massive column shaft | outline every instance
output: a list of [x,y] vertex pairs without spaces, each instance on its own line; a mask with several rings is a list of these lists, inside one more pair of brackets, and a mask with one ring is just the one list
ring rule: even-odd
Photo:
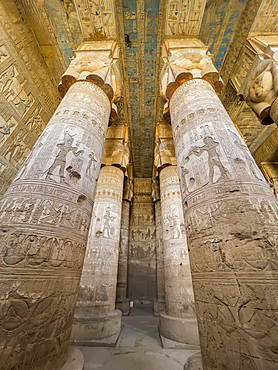
[[91,223],[85,258],[83,267],[73,328],[72,335],[73,340],[85,342],[96,339],[102,339],[114,335],[120,331],[121,321],[121,312],[115,308],[119,245],[121,218],[123,184],[124,176],[123,171],[116,167],[110,166],[104,166],[100,171],[98,182],[92,221]]
[[118,269],[117,287],[116,300],[116,307],[126,314],[129,313],[130,307],[130,302],[127,298],[127,275],[128,253],[129,227],[130,209],[130,202],[124,199],[122,203],[121,225],[120,232],[119,256]]
[[194,301],[189,259],[184,226],[184,222],[178,174],[176,166],[169,166],[161,170],[160,175],[161,212],[163,236],[164,256],[165,286],[165,309],[166,313],[161,313],[159,325],[160,332],[163,336],[176,341],[195,345],[199,344],[197,324]]
[[1,278],[1,307],[0,322],[1,364],[5,364],[3,369],[19,368],[26,369],[59,369],[64,361],[69,341],[71,327],[88,232],[92,211],[96,182],[100,166],[102,153],[111,107],[111,103],[102,89],[88,81],[79,81],[72,85],[59,106],[12,184],[0,202],[1,216],[1,258],[0,262]]
[[277,237],[278,231],[277,202],[256,166],[251,155],[210,84],[202,79],[195,79],[184,83],[177,87],[170,100],[170,110],[179,175],[181,180],[182,198],[192,273],[196,308],[200,333],[202,354],[205,369],[258,369],[273,370],[277,368],[278,358],[277,298],[278,294],[277,275]]

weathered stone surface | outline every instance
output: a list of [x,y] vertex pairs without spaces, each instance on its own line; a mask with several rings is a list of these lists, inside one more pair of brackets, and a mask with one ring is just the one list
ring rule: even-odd
[[129,300],[127,300],[127,277],[128,255],[128,251],[129,229],[130,203],[126,200],[123,199],[122,206],[121,220],[120,239],[119,248],[118,271],[117,283],[116,300],[116,308],[120,309],[124,313],[128,313],[130,309],[129,304],[130,306]]
[[163,236],[164,258],[165,288],[165,307],[166,315],[161,313],[159,325],[161,335],[173,340],[189,343],[198,344],[198,333],[191,276],[186,239],[178,173],[176,166],[169,166],[161,170],[160,175],[161,212]]
[[163,237],[162,228],[161,205],[161,201],[157,200],[155,203],[155,218],[156,232],[155,236],[156,236],[155,242],[156,248],[156,258],[157,280],[157,299],[154,303],[154,314],[157,315],[161,312],[165,310],[165,288],[164,265],[164,258]]
[[275,369],[278,363],[277,350],[277,280],[277,214],[278,210],[277,202],[244,143],[211,86],[205,81],[196,79],[183,84],[174,92],[170,102],[170,110],[179,175],[181,180],[182,198],[192,273],[196,310],[200,334],[202,355],[205,369],[217,368],[220,364],[227,369]]
[[173,316],[170,316],[162,312],[159,317],[159,332],[161,337],[163,348],[176,348],[191,349],[195,350],[200,348],[199,340],[199,336],[196,317],[188,315],[186,318],[177,318]]
[[134,193],[130,219],[129,249],[128,270],[128,297],[131,299],[146,300],[153,300],[156,295],[156,266],[155,243],[155,230],[154,207],[151,195],[151,178],[134,178]]
[[198,352],[193,355],[189,357],[185,365],[184,366],[184,370],[203,370],[202,361],[201,352]]
[[92,314],[85,316],[75,316],[73,327],[72,326],[71,338],[74,344],[87,345],[95,345],[96,341],[108,338],[119,333],[121,326],[121,318],[122,314],[121,311],[116,309],[112,312],[107,313],[103,314]]
[[171,316],[182,318],[193,315],[195,311],[189,260],[186,239],[180,189],[178,174],[176,166],[168,166],[160,172],[161,213],[163,237],[164,257],[165,284],[166,308],[166,313]]
[[5,0],[0,2],[0,194],[3,195],[8,188],[23,163],[29,154],[40,135],[59,104],[59,96],[56,85],[42,55],[33,32],[28,23],[24,21],[23,16],[14,1]]
[[0,331],[1,353],[1,362],[7,364],[5,370],[18,367],[29,368],[59,369],[64,361],[69,341],[71,327],[88,232],[92,211],[95,188],[101,161],[101,157],[110,111],[110,102],[105,93],[98,87],[90,82],[81,81],[76,83],[70,88],[7,192],[0,202],[1,216],[1,260],[0,264],[3,280],[1,295],[1,305],[2,309]]
[[[91,223],[85,258],[82,273],[75,316],[75,321],[74,325],[82,319],[88,318],[91,323],[91,339],[101,339],[101,335],[106,335],[109,330],[105,330],[100,326],[94,326],[93,321],[98,319],[98,315],[111,314],[115,309],[118,262],[121,218],[123,186],[124,175],[122,170],[116,167],[110,166],[101,167],[97,188],[93,213],[93,217]],[[77,340],[83,340],[82,336],[83,330],[74,330],[72,339]],[[118,331],[120,330],[120,320],[119,322]],[[85,324],[86,320],[81,321]],[[97,328],[101,329],[99,332]]]
[[73,346],[72,345],[69,349],[69,350],[66,363],[65,363],[61,369],[62,370],[83,370],[84,368],[84,357],[82,353],[77,347]]

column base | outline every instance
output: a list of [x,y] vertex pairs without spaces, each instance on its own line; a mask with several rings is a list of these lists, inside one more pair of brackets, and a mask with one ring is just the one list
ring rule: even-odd
[[[159,315],[159,330],[162,341],[163,347],[166,348],[178,348],[172,343],[167,343],[167,339],[168,340],[184,344],[183,345],[182,348],[193,349],[198,349],[200,348],[198,328],[197,325],[197,319],[188,317],[189,318],[177,318],[169,316],[164,312]],[[163,342],[165,338],[164,343]]]
[[61,369],[62,370],[83,370],[84,368],[84,357],[81,351],[77,348],[73,346],[70,346],[68,353],[67,360],[66,362]]
[[91,315],[83,316],[79,315],[74,317],[74,320],[72,328],[71,337],[72,343],[76,345],[99,346],[115,346],[117,340],[121,331],[121,320],[122,312],[116,309],[114,312],[106,314]]
[[193,355],[189,357],[185,365],[184,366],[183,370],[203,370],[202,361],[201,352],[198,352]]
[[153,308],[154,312],[154,316],[159,316],[160,314],[161,313],[165,311],[165,301],[156,300],[155,299]]
[[121,300],[117,300],[116,303],[116,309],[117,309],[121,311],[123,316],[125,316],[129,315],[130,311],[130,299],[123,299]]

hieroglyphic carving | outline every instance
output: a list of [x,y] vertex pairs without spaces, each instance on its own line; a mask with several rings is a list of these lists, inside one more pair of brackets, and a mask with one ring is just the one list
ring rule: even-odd
[[192,1],[188,0],[178,1],[174,0],[170,0],[168,3],[168,13],[166,23],[166,35],[170,36],[185,35],[198,35],[200,30],[203,15],[206,3],[204,0],[196,0]]
[[107,39],[115,38],[116,34],[116,30],[114,22],[114,12],[113,3],[109,0],[102,1],[101,3],[91,0],[84,2],[81,0],[74,0],[75,5],[81,24],[84,37],[94,40],[103,40]]
[[208,369],[219,363],[229,369],[239,368],[270,369],[277,367],[278,359],[273,347],[277,331],[277,327],[273,313],[277,306],[274,298],[277,293],[277,218],[278,212],[277,203],[243,141],[210,85],[205,81],[195,79],[182,84],[174,93],[170,101],[170,109],[182,194],[193,281],[197,317],[199,326],[204,367]]
[[22,76],[20,76],[18,71],[18,67],[14,64],[3,73],[0,76],[0,90],[3,95],[7,101],[11,102],[20,116],[24,115],[28,110],[32,104],[34,99],[33,98],[31,92],[27,95],[23,88],[24,78],[22,82]]
[[[0,123],[1,131],[0,135],[1,147],[0,153],[1,159],[1,171],[3,171],[0,184],[1,190],[1,195],[5,192],[20,167],[28,155],[34,144],[56,108],[59,102],[57,89],[50,72],[41,54],[36,40],[23,13],[19,13],[22,9],[18,2],[2,2],[0,6],[0,90],[1,121]],[[29,130],[26,130],[26,125]]]
[[[0,269],[13,281],[1,295],[2,306],[7,307],[0,326],[0,334],[2,346],[2,360],[9,367],[18,367],[24,363],[25,368],[42,366],[48,369],[58,369],[64,361],[68,344],[73,314],[92,210],[96,183],[101,162],[101,156],[111,108],[111,104],[105,93],[98,87],[90,82],[78,81],[71,87],[41,136],[12,184],[1,201],[1,252]],[[7,328],[7,317],[14,316],[13,312],[15,301],[18,307],[26,307],[26,316],[24,315],[24,324],[11,328]],[[86,173],[92,150],[95,154],[97,162],[91,174]],[[34,279],[44,284],[38,289],[34,287]],[[23,320],[17,308],[15,321]],[[55,348],[59,347],[59,353],[48,344],[55,341]],[[84,115],[76,117],[75,111],[82,111]],[[35,340],[25,340],[31,334]],[[36,351],[38,345],[40,349],[40,356]],[[13,158],[16,152],[8,153]],[[8,329],[11,334],[7,336]]]
[[[123,171],[116,167],[108,166],[104,166],[100,171],[97,188],[93,213],[82,274],[80,284],[77,306],[75,315],[79,317],[84,317],[88,314],[108,314],[115,310],[119,246],[122,202],[123,184],[124,176]],[[101,333],[92,333],[92,338],[97,335],[99,337]]]
[[157,299],[154,303],[154,309],[155,315],[165,310],[165,286],[164,263],[164,258],[163,235],[162,229],[161,206],[161,201],[157,200],[155,203],[155,223],[156,227],[155,232],[156,239],[155,243],[156,247],[156,257],[157,279]]
[[186,241],[185,229],[177,168],[176,166],[169,166],[160,171],[161,212],[163,236],[164,258],[165,282],[165,302],[166,314],[178,318],[195,317],[195,311],[188,251]]
[[155,243],[155,228],[154,207],[151,195],[151,186],[152,182],[150,178],[134,178],[134,193],[130,219],[129,247],[128,276],[128,297],[132,299],[152,299],[156,294],[156,266]]
[[122,303],[127,300],[127,278],[128,256],[128,248],[129,234],[130,204],[127,200],[123,199],[122,205],[121,222],[120,237],[119,250],[118,273],[117,281],[116,304],[116,306],[118,302],[119,309],[123,308],[127,306]]

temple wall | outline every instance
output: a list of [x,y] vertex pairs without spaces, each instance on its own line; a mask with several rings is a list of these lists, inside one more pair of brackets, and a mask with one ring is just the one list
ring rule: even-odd
[[141,300],[143,299],[152,300],[156,298],[156,263],[155,240],[155,226],[154,207],[151,194],[151,179],[141,178],[134,178],[134,192],[133,203],[131,209],[129,245],[128,278],[128,298]]

